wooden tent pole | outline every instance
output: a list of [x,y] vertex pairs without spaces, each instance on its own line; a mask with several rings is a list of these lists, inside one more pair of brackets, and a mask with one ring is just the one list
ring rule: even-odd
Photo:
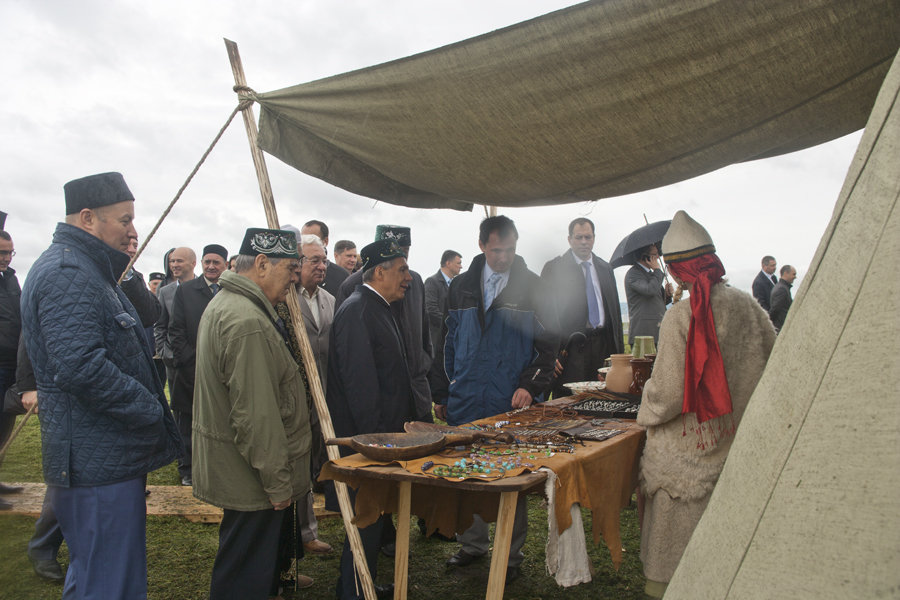
[[[298,297],[295,287],[291,286],[287,303],[305,367],[310,388],[323,435],[326,439],[335,437],[333,426],[327,406],[314,355],[304,325]],[[376,600],[374,585],[366,560],[358,529],[353,522],[354,514],[346,483],[334,481],[345,529],[353,552],[355,566],[366,600]],[[264,156],[257,144],[257,128],[253,109],[251,104],[242,113],[269,228],[280,228]],[[247,99],[248,94],[240,88],[246,88],[246,80],[236,42],[224,39],[234,77],[236,90],[241,100]],[[327,450],[329,459],[336,460],[339,456],[338,446],[328,445]]]

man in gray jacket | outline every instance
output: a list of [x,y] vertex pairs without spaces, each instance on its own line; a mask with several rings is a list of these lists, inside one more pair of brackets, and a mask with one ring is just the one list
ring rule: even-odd
[[658,245],[651,245],[637,252],[637,261],[626,274],[625,287],[629,316],[629,344],[633,345],[635,336],[653,336],[654,344],[658,342],[660,325],[668,304],[672,301],[672,284],[664,281],[664,274],[660,266]]

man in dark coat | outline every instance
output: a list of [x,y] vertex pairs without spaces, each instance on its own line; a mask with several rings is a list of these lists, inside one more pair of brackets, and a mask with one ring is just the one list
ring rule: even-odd
[[134,198],[119,173],[103,173],[65,184],[66,222],[58,225],[51,245],[32,266],[21,297],[23,332],[36,379],[41,427],[44,480],[69,550],[70,561],[63,596],[85,598],[145,598],[147,594],[144,475],[173,461],[181,452],[182,445],[133,306],[116,282],[129,260],[124,252],[136,234],[134,227]]
[[773,287],[777,283],[777,279],[774,274],[777,264],[775,258],[767,255],[761,259],[761,270],[755,278],[752,284],[752,294],[762,307],[768,312],[770,308],[770,298]]
[[[20,304],[21,289],[14,269],[9,266],[15,251],[11,236],[5,231],[0,230],[0,445],[5,444],[15,426],[16,414],[3,412],[3,400],[9,387],[13,385],[16,378],[17,354],[21,329]],[[19,486],[11,486],[0,483],[0,494],[18,493],[24,489]],[[13,505],[7,500],[0,498],[0,510],[10,510]]]
[[[432,422],[432,400],[428,377],[432,364],[433,348],[425,305],[425,288],[423,280],[417,272],[410,270],[411,281],[403,297],[391,303],[391,310],[403,337],[416,407],[415,420],[428,422]],[[400,246],[402,251],[408,256],[411,244],[411,232],[409,227],[394,225],[377,225],[374,241],[393,240]],[[363,284],[363,274],[361,269],[348,277],[341,285],[335,301],[335,312],[339,309],[342,303],[357,289]]]
[[788,312],[792,303],[791,292],[791,288],[796,276],[796,271],[791,265],[784,265],[780,271],[780,278],[773,288],[770,297],[770,302],[769,317],[778,333],[783,326]]
[[[550,323],[558,339],[558,351],[567,350],[568,355],[553,389],[554,398],[571,395],[562,384],[580,381],[595,381],[598,375],[597,371],[611,354],[624,352],[624,344],[620,303],[614,277],[610,265],[592,252],[595,239],[594,223],[587,218],[577,218],[569,224],[568,251],[545,264],[541,276],[546,288],[553,298],[554,316]],[[568,344],[570,337],[577,332],[584,334],[585,339]]]
[[443,351],[444,341],[443,329],[444,321],[447,315],[449,288],[452,279],[460,274],[462,266],[462,259],[460,254],[453,250],[445,250],[441,258],[440,268],[437,273],[429,277],[424,282],[425,296],[425,309],[428,317],[429,327],[433,350],[433,358],[432,365],[429,371],[428,379],[433,401],[442,405],[447,395],[444,371],[444,355]]
[[635,336],[653,336],[654,343],[658,343],[660,325],[668,304],[672,301],[673,290],[670,282],[664,282],[664,273],[660,267],[658,246],[654,244],[640,250],[637,254],[637,261],[627,272],[625,278],[625,288],[629,317],[629,344],[633,345]]
[[[337,309],[332,326],[328,365],[327,402],[337,437],[347,437],[367,433],[402,432],[404,423],[415,418],[415,406],[402,336],[391,310],[391,304],[403,298],[412,280],[406,261],[406,256],[394,240],[383,240],[367,245],[361,252],[363,263],[363,284]],[[377,572],[377,556],[386,517],[382,516],[377,522],[359,531],[373,580]],[[359,598],[349,541],[345,540],[337,595],[344,600]]]
[[201,258],[202,276],[191,280],[177,287],[173,298],[171,319],[168,329],[168,340],[173,353],[174,385],[170,391],[173,413],[186,448],[185,456],[179,460],[178,467],[182,486],[192,486],[192,462],[191,441],[197,338],[201,318],[208,304],[220,288],[218,280],[227,267],[228,254],[226,249],[218,244],[210,244],[204,248]]

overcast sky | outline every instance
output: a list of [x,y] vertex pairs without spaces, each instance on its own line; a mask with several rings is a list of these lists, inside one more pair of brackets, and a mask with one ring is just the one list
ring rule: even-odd
[[[223,36],[238,42],[249,86],[262,93],[403,57],[478,35],[573,4],[565,1],[510,0],[434,2],[421,0],[361,1],[131,1],[4,0],[0,5],[0,45],[4,90],[3,130],[1,210],[10,213],[6,225],[18,250],[12,264],[22,275],[49,243],[52,232],[64,215],[63,184],[72,179],[104,171],[121,171],[136,197],[137,229],[143,240],[237,103]],[[519,252],[534,271],[566,248],[566,225],[577,216],[588,216],[597,224],[596,253],[607,260],[620,239],[644,222],[670,218],[682,208],[708,228],[733,285],[748,290],[764,253],[797,267],[801,281],[829,220],[860,135],[856,134],[783,157],[728,167],[699,178],[639,194],[565,206],[504,210],[517,224],[520,234]],[[484,215],[479,206],[471,213],[398,207],[359,197],[301,173],[266,156],[280,221],[297,225],[316,217],[331,227],[331,242],[352,238],[360,247],[372,240],[376,223],[391,223],[412,226],[411,266],[425,277],[436,271],[442,250],[452,247],[463,254],[466,266],[477,250],[477,224]],[[213,241],[236,253],[246,227],[266,225],[244,128],[237,117],[137,263],[143,273],[162,269],[162,256],[169,247],[187,245],[198,251]],[[625,269],[616,272],[621,287]]]

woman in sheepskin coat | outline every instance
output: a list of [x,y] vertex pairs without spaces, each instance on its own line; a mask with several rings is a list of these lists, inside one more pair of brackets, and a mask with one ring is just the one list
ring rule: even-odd
[[[661,325],[658,352],[651,379],[646,382],[637,422],[647,428],[647,438],[641,463],[640,480],[644,503],[641,542],[641,558],[648,581],[647,594],[661,597],[707,504],[731,446],[733,435],[766,363],[775,339],[775,331],[765,312],[751,295],[727,286],[722,279],[724,272],[707,232],[684,212],[679,210],[662,245],[672,275],[691,289],[691,302],[678,302],[666,314]],[[686,371],[691,383],[685,391]]]

